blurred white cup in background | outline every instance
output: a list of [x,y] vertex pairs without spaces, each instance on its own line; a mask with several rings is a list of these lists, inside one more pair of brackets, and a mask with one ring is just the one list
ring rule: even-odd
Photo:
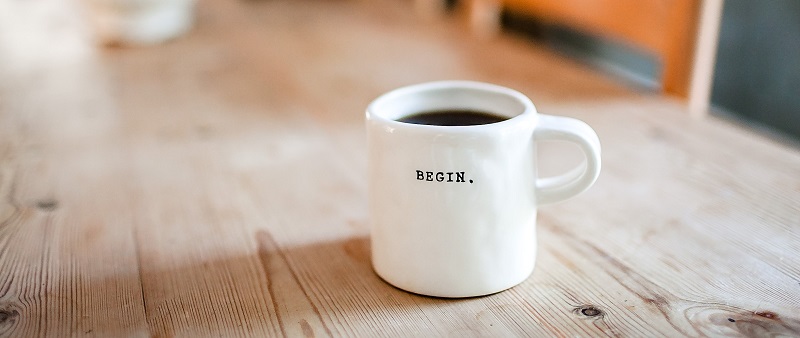
[[126,44],[143,45],[160,43],[179,36],[185,33],[191,28],[193,21],[195,0],[85,0],[88,8],[88,12],[96,33],[101,42],[107,44]]

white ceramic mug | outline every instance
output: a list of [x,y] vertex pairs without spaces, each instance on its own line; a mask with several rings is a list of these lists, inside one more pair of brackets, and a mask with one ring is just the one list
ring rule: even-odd
[[[599,140],[595,132],[586,124],[576,119],[538,114],[531,100],[515,90],[490,84],[465,81],[442,81],[404,87],[382,95],[369,105],[365,114],[368,138],[369,204],[373,267],[379,276],[396,287],[419,294],[442,297],[465,297],[485,295],[505,290],[524,281],[534,270],[536,252],[536,206],[567,199],[589,188],[598,177],[601,165]],[[563,175],[543,179],[537,177],[536,143],[540,140],[562,140],[576,143],[587,156],[582,165]],[[480,125],[456,126],[424,125],[401,122],[397,120],[419,112],[454,109],[490,112],[508,118],[499,122]]]
[[88,6],[90,17],[99,40],[105,44],[112,44],[117,43],[139,45],[157,44],[182,35],[191,28],[194,17],[194,8],[196,0],[85,0]]

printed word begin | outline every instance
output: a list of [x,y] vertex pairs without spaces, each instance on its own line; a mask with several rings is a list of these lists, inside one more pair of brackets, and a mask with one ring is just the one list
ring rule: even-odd
[[[417,180],[423,181],[450,182],[465,182],[465,172],[436,172],[416,170],[416,176]],[[473,183],[472,180],[469,180],[470,183]]]

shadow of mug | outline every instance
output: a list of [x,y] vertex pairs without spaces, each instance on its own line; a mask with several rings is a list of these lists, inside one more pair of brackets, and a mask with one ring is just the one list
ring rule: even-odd
[[[292,246],[279,246],[266,229],[254,232],[255,250],[240,254],[228,254],[217,257],[193,256],[176,265],[167,264],[158,252],[141,252],[142,263],[137,274],[117,274],[102,276],[80,273],[70,278],[83,286],[79,289],[112,296],[132,307],[125,309],[111,307],[114,303],[103,297],[88,297],[86,306],[108,309],[107,318],[82,317],[74,330],[101,336],[151,335],[156,336],[191,335],[214,335],[223,332],[257,335],[304,336],[336,335],[341,329],[334,326],[341,316],[370,319],[379,322],[384,318],[415,309],[434,309],[441,306],[458,306],[451,300],[425,297],[402,291],[382,281],[373,271],[371,264],[369,238],[364,236]],[[35,307],[20,308],[8,307],[9,318],[0,325],[0,332],[10,332],[53,309]],[[423,313],[415,314],[420,323],[425,323]]]

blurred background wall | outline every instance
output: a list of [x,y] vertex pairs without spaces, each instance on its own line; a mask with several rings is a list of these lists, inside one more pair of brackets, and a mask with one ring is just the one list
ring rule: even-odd
[[[788,0],[752,1],[748,0],[726,0],[724,4],[712,93],[712,113],[727,115],[740,119],[752,127],[766,130],[776,136],[800,145],[800,0]],[[617,42],[588,35],[567,28],[542,25],[528,17],[505,13],[504,23],[509,29],[546,42],[561,52],[580,59],[643,87],[656,87],[660,69],[658,62],[645,53]]]
[[712,102],[718,107],[751,120],[771,126],[800,140],[800,1],[792,0],[751,1],[747,0],[726,0],[724,7],[712,97]]

